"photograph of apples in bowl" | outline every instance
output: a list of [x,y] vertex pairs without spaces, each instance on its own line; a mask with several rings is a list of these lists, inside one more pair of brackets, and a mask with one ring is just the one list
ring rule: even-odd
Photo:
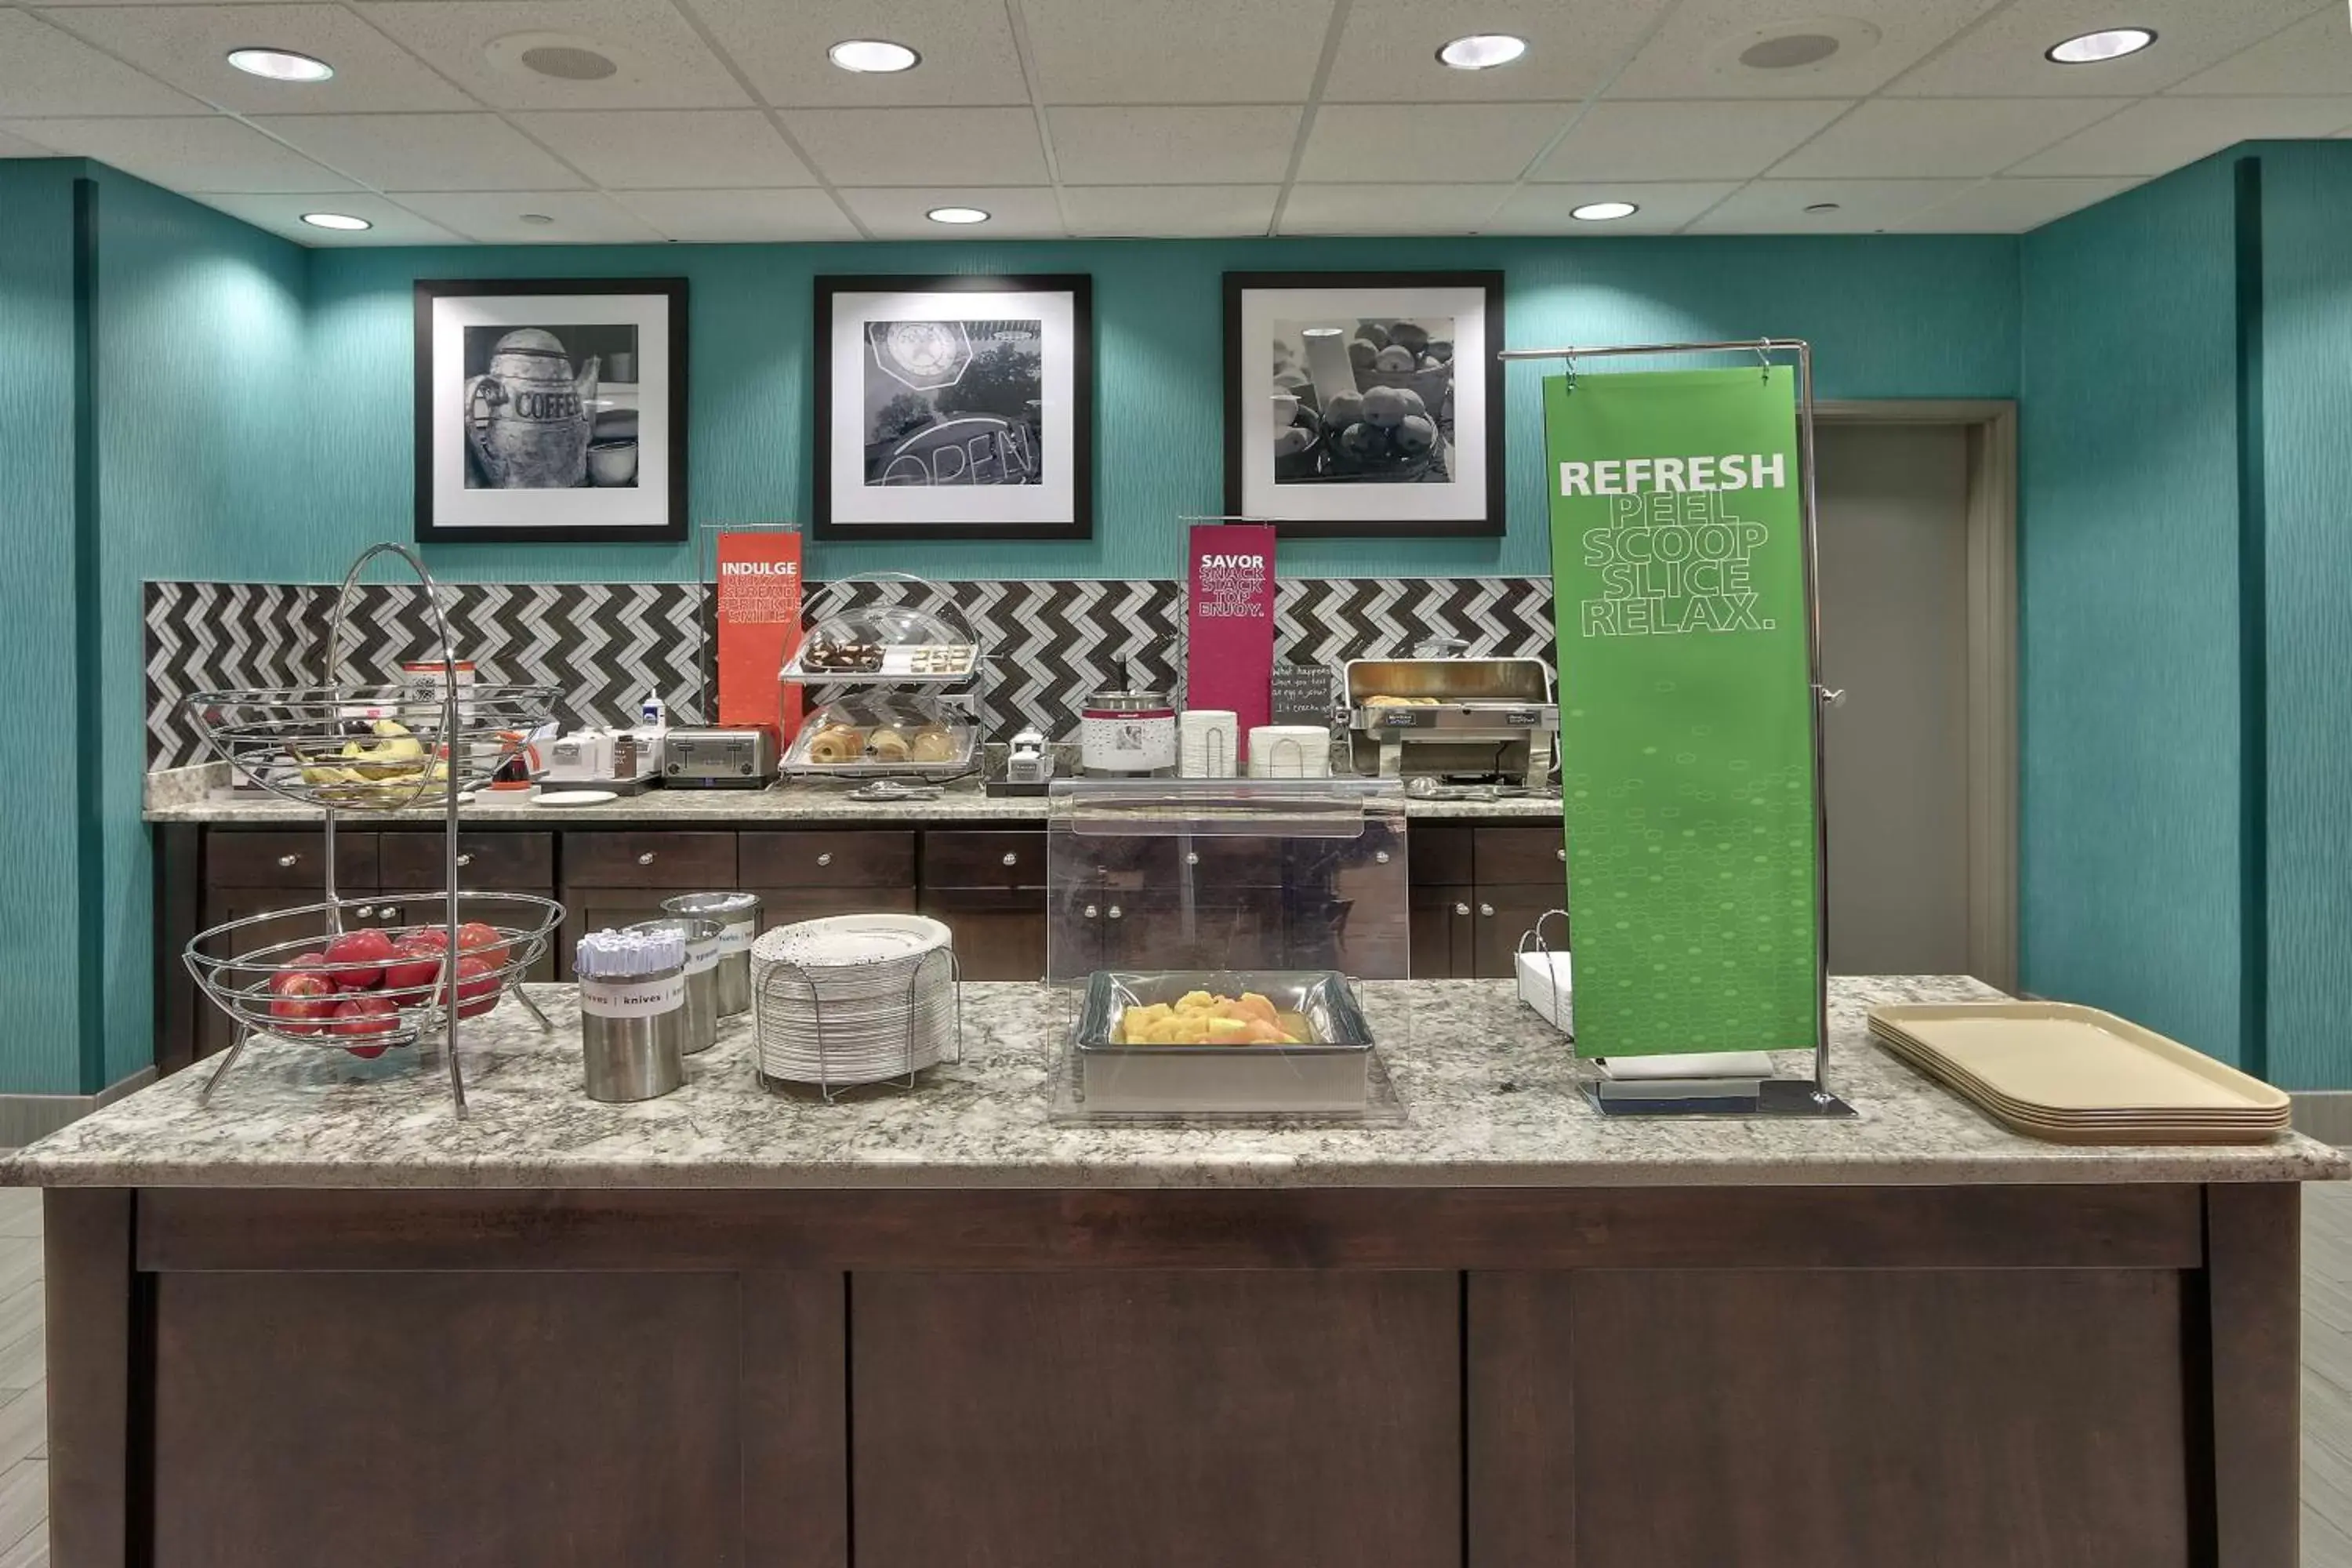
[[1412,320],[1341,319],[1276,321],[1274,330],[1271,423],[1276,483],[1445,482],[1453,435],[1454,323],[1449,317]]
[[[460,1020],[483,1016],[543,956],[562,912],[559,904],[521,895],[460,893],[461,913],[488,917],[463,919],[456,929],[454,951],[446,921],[395,926],[362,923],[381,900],[315,904],[207,931],[189,945],[185,963],[209,998],[245,1028],[284,1039],[334,1047],[366,1060],[415,1042],[454,1005]],[[253,946],[239,938],[266,921],[278,939]],[[437,896],[408,906],[418,911],[443,908]],[[289,938],[278,934],[290,928],[311,933]]]

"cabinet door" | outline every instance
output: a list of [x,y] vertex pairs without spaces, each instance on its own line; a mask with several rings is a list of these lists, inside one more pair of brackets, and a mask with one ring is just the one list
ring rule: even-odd
[[[457,844],[457,883],[466,890],[511,890],[550,895],[556,880],[553,833],[494,829],[460,832]],[[446,842],[441,830],[384,831],[380,837],[380,887],[388,890],[427,892],[446,888],[448,878]]]
[[[1471,962],[1473,977],[1486,979],[1510,979],[1516,975],[1515,956],[1519,941],[1547,911],[1561,908],[1561,891],[1549,884],[1482,886],[1475,889]],[[1556,918],[1545,925],[1544,939],[1556,949],[1567,942],[1566,923]]]
[[1465,885],[1414,884],[1410,892],[1410,975],[1416,979],[1468,978],[1471,973],[1469,941],[1474,917],[1473,889]]
[[1045,896],[1041,889],[1006,889],[933,888],[923,890],[920,911],[950,926],[962,979],[1037,981],[1046,971]]

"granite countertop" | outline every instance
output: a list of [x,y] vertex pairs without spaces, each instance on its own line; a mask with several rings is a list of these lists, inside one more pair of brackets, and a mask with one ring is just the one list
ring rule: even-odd
[[[559,826],[570,824],[741,825],[835,821],[929,823],[1043,822],[1047,815],[1045,796],[991,797],[974,781],[944,785],[940,799],[916,802],[871,803],[850,800],[842,785],[787,782],[763,790],[656,789],[585,807],[540,807],[520,793],[481,792],[461,807],[461,821]],[[148,822],[265,826],[316,824],[323,815],[314,807],[257,791],[234,794],[225,789],[194,793],[152,790],[143,816]],[[1553,795],[1491,800],[1409,800],[1407,816],[1416,819],[1559,822],[1560,798]],[[445,812],[436,808],[396,812],[351,812],[338,817],[342,822],[440,822]]]
[[400,1069],[398,1051],[370,1066],[319,1046],[258,1042],[236,1063],[207,1110],[195,1102],[209,1061],[151,1086],[0,1162],[5,1184],[374,1187],[1087,1187],[2054,1184],[2336,1180],[2352,1173],[2345,1153],[2294,1134],[2252,1147],[2082,1147],[2040,1142],[2010,1132],[1870,1043],[1864,1011],[1876,1003],[1972,999],[1998,994],[1965,977],[1877,977],[1832,980],[1831,1087],[1858,1108],[1858,1121],[1603,1120],[1583,1101],[1570,1047],[1500,981],[1411,981],[1367,987],[1383,1058],[1409,1114],[1403,1125],[1371,1128],[1067,1126],[1048,1121],[1047,1100],[1059,1008],[1034,984],[972,984],[964,987],[962,1061],[929,1069],[911,1093],[881,1089],[834,1105],[766,1092],[752,1077],[751,1031],[739,1021],[713,1049],[690,1059],[690,1082],[672,1096],[632,1106],[598,1105],[583,1095],[578,1027],[570,987],[539,986],[556,1027],[543,1035],[512,1001],[477,1023],[462,1049],[471,1114],[454,1116],[442,1074]]

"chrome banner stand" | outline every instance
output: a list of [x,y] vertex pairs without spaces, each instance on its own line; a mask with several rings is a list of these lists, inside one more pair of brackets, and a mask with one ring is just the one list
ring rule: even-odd
[[1734,353],[1753,354],[1768,374],[1776,354],[1792,357],[1798,378],[1798,460],[1801,475],[1801,539],[1811,724],[1811,764],[1815,820],[1816,998],[1811,1071],[1810,1079],[1766,1078],[1748,1089],[1746,1079],[1685,1080],[1666,1079],[1622,1081],[1609,1090],[1588,1079],[1584,1091],[1599,1111],[1612,1115],[1733,1115],[1829,1119],[1853,1117],[1853,1108],[1832,1093],[1828,1084],[1827,930],[1828,903],[1825,761],[1822,709],[1842,703],[1844,692],[1825,688],[1822,680],[1813,395],[1810,343],[1801,339],[1762,338],[1740,341],[1502,350],[1500,361],[1565,360],[1570,390],[1574,391],[1579,360],[1651,355]]

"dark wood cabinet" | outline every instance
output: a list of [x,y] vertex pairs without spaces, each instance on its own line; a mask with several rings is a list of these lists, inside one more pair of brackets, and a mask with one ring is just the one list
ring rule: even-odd
[[1041,889],[925,888],[920,894],[919,911],[951,927],[961,979],[970,980],[1037,980],[1046,973],[1047,952],[1045,889]]
[[1043,889],[1046,884],[1045,833],[1038,829],[1002,830],[942,829],[924,833],[921,843],[921,882],[925,888],[986,889]]
[[662,897],[688,892],[734,889],[737,884],[737,835],[732,832],[652,830],[613,831],[589,830],[566,835],[563,857],[563,882],[567,887],[659,889]]
[[877,889],[911,889],[916,884],[916,835],[910,831],[843,831],[810,830],[744,831],[738,838],[737,874],[743,888]]
[[1466,884],[1415,884],[1409,889],[1410,976],[1418,979],[1450,979],[1467,975],[1472,963],[1474,904],[1475,890]]
[[[555,835],[549,832],[488,830],[460,833],[457,843],[457,882],[462,889],[511,891],[552,896],[556,886]],[[445,836],[437,830],[384,832],[380,838],[380,887],[386,891],[413,892],[446,889],[448,880]]]

